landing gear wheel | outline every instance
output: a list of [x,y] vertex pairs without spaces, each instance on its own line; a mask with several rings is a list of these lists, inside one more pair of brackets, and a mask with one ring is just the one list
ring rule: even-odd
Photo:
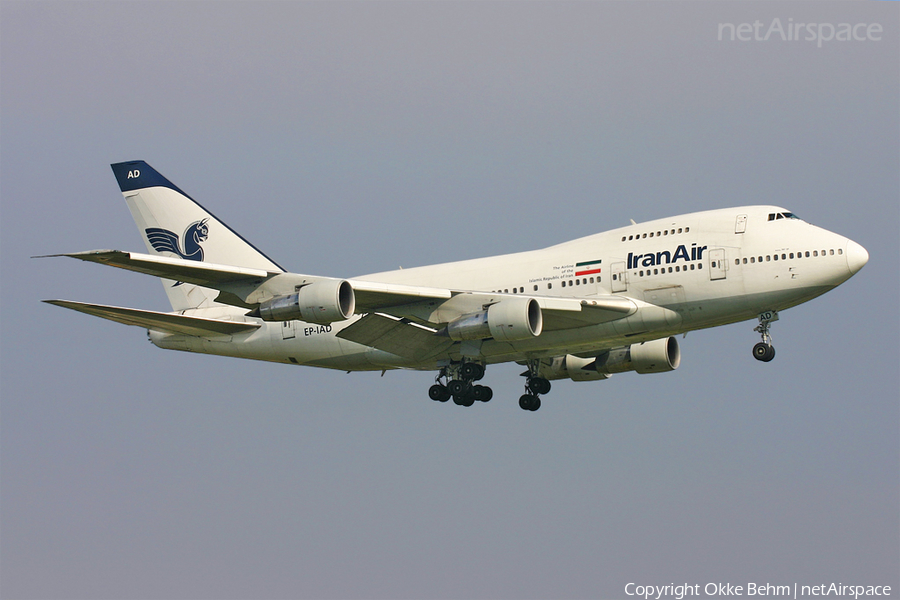
[[451,395],[455,397],[463,395],[467,387],[465,382],[461,380],[452,380],[447,384],[447,389]]
[[464,380],[469,381],[476,381],[482,379],[485,373],[485,369],[481,364],[473,362],[469,362],[462,364],[459,370],[460,377]]
[[766,343],[760,342],[753,347],[753,356],[758,360],[764,362],[770,362],[775,356],[775,351],[774,347]]
[[428,393],[430,398],[435,401],[441,402],[445,402],[449,399],[451,395],[445,386],[439,384],[435,384],[430,387]]
[[541,405],[541,401],[537,396],[530,394],[525,394],[520,397],[519,402],[519,406],[524,410],[531,411],[535,411],[539,409]]
[[460,406],[470,407],[474,404],[475,400],[471,392],[467,392],[462,394],[453,396],[454,403]]
[[472,388],[471,394],[474,400],[482,402],[487,402],[491,400],[493,395],[491,388],[485,386],[477,385]]
[[551,388],[551,382],[545,378],[539,377],[529,378],[527,385],[531,392],[535,395],[545,394],[549,392]]

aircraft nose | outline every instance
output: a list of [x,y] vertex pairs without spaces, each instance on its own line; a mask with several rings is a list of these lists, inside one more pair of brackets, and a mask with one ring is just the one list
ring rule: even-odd
[[868,252],[859,244],[851,240],[847,244],[846,254],[848,267],[852,275],[856,273],[868,262],[869,256]]

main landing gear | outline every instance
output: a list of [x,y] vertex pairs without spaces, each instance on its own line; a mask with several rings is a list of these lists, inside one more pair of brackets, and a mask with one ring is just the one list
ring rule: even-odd
[[[443,367],[435,379],[435,384],[430,387],[428,394],[431,399],[438,402],[446,402],[452,398],[455,404],[468,407],[473,405],[476,401],[487,402],[492,399],[493,393],[490,387],[480,385],[475,383],[483,378],[485,371],[484,365],[474,362],[462,362]],[[519,405],[523,410],[536,411],[541,407],[540,395],[548,393],[552,387],[550,381],[538,374],[540,363],[536,359],[528,363],[529,370],[522,374],[526,377],[525,389],[526,393],[519,398]]]
[[529,361],[528,365],[529,370],[523,374],[526,378],[525,388],[526,393],[521,396],[519,400],[519,405],[523,410],[532,411],[537,411],[541,406],[540,395],[548,393],[552,387],[550,381],[545,378],[539,376],[538,371],[539,365],[539,361]]
[[[452,397],[455,404],[468,407],[473,405],[476,401],[487,402],[492,399],[493,393],[490,387],[475,384],[474,382],[483,378],[485,373],[485,367],[479,363],[471,362],[465,362],[443,368],[435,380],[435,384],[429,388],[429,396],[433,401],[445,402]],[[447,383],[441,383],[443,378]]]
[[779,318],[777,311],[768,311],[762,313],[758,316],[759,325],[753,329],[761,334],[762,341],[753,346],[753,356],[758,360],[764,362],[770,362],[775,356],[775,350],[772,344],[772,338],[769,332],[770,327],[770,323],[777,321]]

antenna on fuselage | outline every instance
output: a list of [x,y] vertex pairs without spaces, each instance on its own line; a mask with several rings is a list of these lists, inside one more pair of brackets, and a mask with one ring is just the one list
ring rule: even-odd
[[633,225],[637,225],[637,224],[633,219],[629,219],[632,226]]

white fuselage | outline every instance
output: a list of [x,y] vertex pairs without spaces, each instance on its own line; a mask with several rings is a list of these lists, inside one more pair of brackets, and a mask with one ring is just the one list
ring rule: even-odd
[[[634,315],[597,325],[547,331],[531,339],[514,342],[483,341],[478,347],[479,358],[486,363],[543,358],[570,354],[587,356],[611,348],[754,318],[762,312],[783,310],[819,296],[850,278],[868,259],[863,247],[844,237],[794,218],[785,209],[772,206],[749,206],[688,214],[629,226],[534,251],[364,275],[353,280],[495,293],[499,296],[526,295],[577,298],[584,301],[615,294],[669,310],[643,310]],[[246,310],[225,306],[184,312],[191,315],[262,323],[254,332],[211,339],[151,332],[150,340],[160,347],[346,370],[377,370],[395,368],[432,369],[449,360],[458,360],[463,351],[457,343],[446,355],[419,362],[338,338],[335,334],[361,317],[322,326],[297,321],[267,322],[245,316]]]

